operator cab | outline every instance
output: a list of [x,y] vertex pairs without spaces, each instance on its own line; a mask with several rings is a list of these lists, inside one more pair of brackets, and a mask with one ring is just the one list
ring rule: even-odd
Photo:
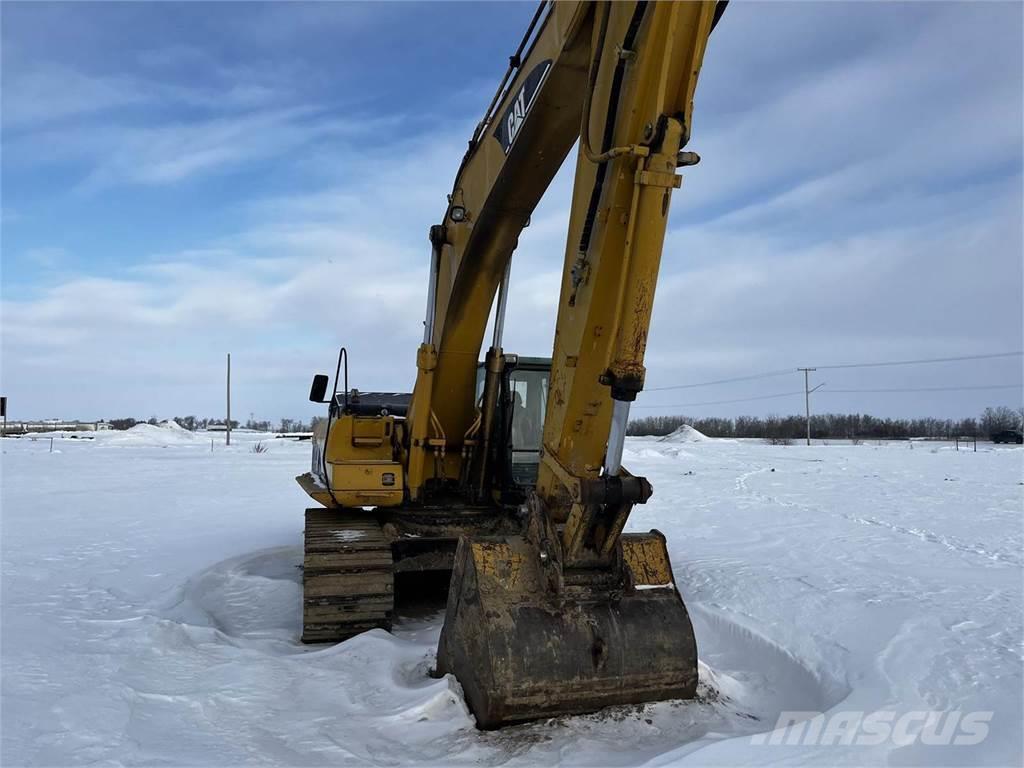
[[[526,493],[535,486],[539,468],[540,453],[543,437],[543,426],[548,394],[551,363],[550,358],[524,357],[506,353],[504,360],[495,433],[498,445],[505,447],[499,459],[497,470],[501,478],[500,485],[504,502],[517,502],[525,499]],[[477,371],[477,400],[483,395],[485,368],[482,362]]]

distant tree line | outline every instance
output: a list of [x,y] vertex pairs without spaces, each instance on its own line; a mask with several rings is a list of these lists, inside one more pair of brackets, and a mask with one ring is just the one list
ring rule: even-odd
[[[1001,406],[994,408],[986,408],[979,418],[949,419],[927,418],[879,418],[864,414],[816,414],[811,416],[811,437],[817,439],[904,439],[912,437],[948,439],[959,436],[985,437],[1004,429],[1021,429],[1024,425],[1024,408],[1018,409]],[[717,417],[651,416],[631,420],[627,428],[627,434],[637,436],[661,436],[669,434],[684,424],[688,424],[709,437],[760,438],[772,440],[798,439],[806,436],[806,417],[797,415],[787,416],[770,415],[764,417],[742,416],[734,419]]]
[[[864,414],[816,414],[811,416],[811,436],[816,439],[902,439],[913,437],[950,439],[959,436],[985,437],[1005,429],[1024,429],[1024,408],[1015,409],[1001,406],[986,408],[979,418],[949,419],[927,418],[879,418]],[[785,440],[804,437],[806,433],[806,417],[797,415],[785,416],[771,415],[762,417],[744,416],[734,418],[689,416],[644,416],[630,421],[626,433],[635,436],[664,436],[686,423],[709,437],[759,438]],[[315,416],[309,423],[284,417],[275,427],[270,421],[249,419],[244,425],[247,429],[288,433],[313,431],[324,418]],[[213,426],[224,426],[224,420],[185,416],[172,419],[180,426],[190,431],[203,430]],[[131,418],[112,419],[108,422],[112,429],[126,430],[140,423],[159,424],[156,417],[141,421]],[[237,429],[241,423],[232,419],[232,429]]]
[[[312,431],[321,418],[317,417],[309,423],[287,418],[281,420],[276,426],[269,420],[258,420],[250,419],[245,422],[244,428],[263,432],[277,431],[287,433]],[[226,423],[224,419],[208,418],[201,418],[192,415],[183,417],[174,417],[173,421],[183,428],[190,431],[204,430],[214,427],[223,427]],[[126,430],[142,423],[156,425],[160,423],[155,416],[145,420],[138,420],[134,418],[124,418],[112,419],[107,422],[113,430]],[[231,429],[237,429],[242,425],[239,421],[231,419]]]

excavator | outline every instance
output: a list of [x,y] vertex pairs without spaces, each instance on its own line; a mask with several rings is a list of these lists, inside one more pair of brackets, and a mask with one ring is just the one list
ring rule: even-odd
[[[454,674],[480,729],[492,729],[537,718],[595,711],[606,706],[695,697],[698,678],[697,645],[690,618],[673,578],[665,537],[658,531],[624,533],[631,509],[652,497],[651,483],[621,465],[630,406],[645,383],[644,355],[672,193],[682,185],[678,169],[700,161],[687,149],[694,94],[709,35],[724,11],[725,2],[559,2],[541,2],[461,160],[439,224],[429,227],[431,250],[423,340],[416,352],[416,377],[411,395],[349,388],[347,350],[340,351],[333,383],[323,374],[314,377],[309,400],[329,405],[327,416],[315,430],[311,471],[296,479],[319,507],[305,510],[302,641],[310,643],[338,642],[373,628],[391,629],[401,585],[440,580],[448,588],[434,674]],[[502,346],[513,253],[535,207],[574,145],[579,144],[553,348],[549,360],[506,353]],[[493,309],[491,344],[479,360]]]

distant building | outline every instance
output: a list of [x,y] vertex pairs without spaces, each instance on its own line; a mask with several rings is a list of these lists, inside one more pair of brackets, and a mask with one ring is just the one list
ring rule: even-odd
[[72,431],[96,431],[109,430],[110,426],[106,421],[90,422],[54,419],[26,421],[8,421],[4,433],[16,435],[37,432]]

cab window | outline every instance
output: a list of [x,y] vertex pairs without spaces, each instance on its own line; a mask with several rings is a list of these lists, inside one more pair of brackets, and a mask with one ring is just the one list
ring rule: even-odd
[[549,372],[519,369],[512,372],[509,378],[509,390],[511,423],[512,463],[538,463],[543,434],[543,424],[548,393]]

